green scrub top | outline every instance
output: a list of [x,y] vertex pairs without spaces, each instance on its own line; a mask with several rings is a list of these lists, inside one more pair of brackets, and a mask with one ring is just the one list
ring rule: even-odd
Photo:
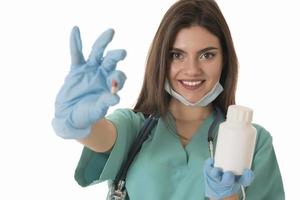
[[[186,200],[205,199],[205,190],[203,174],[203,169],[204,161],[210,156],[207,142],[208,130],[217,114],[213,112],[207,117],[194,135],[189,143],[184,147],[181,143],[180,139],[176,132],[174,119],[170,115],[164,119],[160,118],[157,124],[153,129],[149,137],[143,144],[142,148],[133,162],[128,172],[126,180],[126,189],[130,200]],[[110,153],[97,153],[85,147],[84,148],[75,172],[75,178],[79,184],[83,187],[108,180],[110,182],[115,178],[122,164],[126,157],[130,147],[137,135],[145,120],[144,116],[140,113],[136,113],[129,109],[119,109],[105,117],[113,123],[117,131],[117,139]],[[283,185],[272,142],[272,137],[264,128],[256,124],[253,124],[257,131],[257,140],[252,165],[252,169],[255,175],[255,179],[250,186],[246,188],[246,192],[247,200],[284,200],[284,194]]]

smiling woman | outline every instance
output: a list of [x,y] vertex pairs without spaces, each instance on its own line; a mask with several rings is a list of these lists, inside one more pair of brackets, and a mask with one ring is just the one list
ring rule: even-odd
[[168,77],[172,88],[178,93],[185,97],[187,101],[194,103],[201,99],[206,94],[213,89],[215,85],[219,83],[222,70],[222,49],[218,38],[206,30],[206,29],[199,26],[194,26],[182,29],[178,32],[170,54],[170,67]]
[[[238,63],[229,28],[216,2],[212,0],[180,0],[171,6],[163,18],[151,45],[147,60],[143,86],[136,104],[133,109],[119,109],[106,116],[109,107],[118,103],[120,99],[117,93],[111,91],[112,86],[117,86],[120,91],[126,79],[125,73],[115,69],[117,63],[126,57],[126,51],[121,49],[110,51],[104,56],[104,50],[113,38],[114,31],[110,29],[106,31],[97,39],[87,61],[83,56],[79,27],[74,27],[71,34],[71,48],[72,66],[64,84],[57,96],[55,105],[56,110],[52,124],[57,135],[66,138],[76,139],[85,146],[74,176],[80,185],[85,186],[98,182],[109,180],[112,192],[107,199],[115,199],[146,200],[160,199],[189,200],[210,198],[219,199],[237,199],[246,193],[248,199],[284,199],[284,192],[280,174],[270,135],[263,127],[256,125],[257,139],[252,168],[244,171],[241,176],[236,176],[230,171],[224,171],[213,166],[212,139],[211,134],[225,118],[228,106],[235,103],[235,93],[237,81]],[[128,157],[132,155],[131,144],[140,145],[141,141],[135,142],[140,130],[149,131],[148,122],[154,116],[158,116],[157,123],[144,142],[137,156],[133,159],[125,179],[118,182],[119,172]]]

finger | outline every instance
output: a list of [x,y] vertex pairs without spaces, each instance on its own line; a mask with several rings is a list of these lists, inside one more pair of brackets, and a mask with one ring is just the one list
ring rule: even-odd
[[115,94],[111,94],[110,92],[104,92],[104,93],[100,95],[96,103],[96,107],[99,108],[109,107],[118,104],[120,100],[119,96]]
[[209,158],[205,160],[204,165],[204,170],[205,174],[209,175],[211,170],[212,170],[213,166],[213,159],[211,158]]
[[124,72],[117,70],[115,71],[114,71],[107,77],[107,81],[106,81],[108,88],[112,88],[113,87],[112,83],[113,83],[114,80],[116,82],[116,86],[115,84],[114,87],[117,87],[115,92],[121,90],[127,78]]
[[70,41],[71,63],[71,65],[74,66],[79,66],[83,64],[85,62],[84,57],[82,53],[82,44],[80,35],[80,31],[78,27],[77,26],[73,27],[73,28],[71,32]]
[[235,181],[235,177],[233,173],[229,171],[227,171],[223,173],[222,179],[221,181],[222,185],[229,186],[233,185]]
[[119,49],[117,50],[113,50],[108,52],[104,58],[102,63],[102,67],[107,71],[110,71],[115,70],[117,63],[122,60],[126,57],[126,51],[123,49]]
[[118,95],[114,95],[108,92],[104,92],[98,97],[94,105],[90,110],[90,111],[89,115],[91,119],[95,121],[96,120],[101,118],[106,115],[107,111],[108,110],[110,106],[116,105],[120,100],[120,99]]
[[108,29],[99,36],[95,42],[92,48],[92,50],[89,56],[88,62],[89,62],[92,64],[100,64],[103,54],[104,50],[109,43],[112,39],[114,34],[114,30],[112,29]]
[[214,163],[213,159],[211,158],[209,158],[205,160],[204,167],[208,169],[212,168]]
[[217,181],[220,181],[222,176],[222,172],[221,168],[217,168],[213,167],[213,164],[214,162],[212,158],[209,158],[205,160],[204,167],[204,171],[206,175],[213,179]]
[[254,175],[253,171],[249,169],[246,169],[244,170],[242,175],[238,181],[240,184],[246,187],[250,185],[254,179]]
[[223,174],[222,169],[220,168],[215,167],[211,169],[210,173],[210,177],[214,179],[214,180],[221,181]]

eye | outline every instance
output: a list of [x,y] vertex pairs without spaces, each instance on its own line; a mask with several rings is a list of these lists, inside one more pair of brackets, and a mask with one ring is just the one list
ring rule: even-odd
[[171,51],[170,54],[170,59],[173,60],[182,60],[183,58],[183,54],[179,52],[173,51]]
[[209,60],[214,58],[216,54],[217,53],[211,52],[206,52],[200,55],[200,59]]

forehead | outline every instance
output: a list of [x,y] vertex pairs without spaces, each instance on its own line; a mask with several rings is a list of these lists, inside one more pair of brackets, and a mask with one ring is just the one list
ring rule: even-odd
[[176,34],[174,42],[173,47],[183,49],[193,49],[197,50],[205,48],[209,46],[214,46],[212,47],[220,48],[220,46],[219,39],[205,28],[200,26],[193,26],[185,28],[182,29]]

